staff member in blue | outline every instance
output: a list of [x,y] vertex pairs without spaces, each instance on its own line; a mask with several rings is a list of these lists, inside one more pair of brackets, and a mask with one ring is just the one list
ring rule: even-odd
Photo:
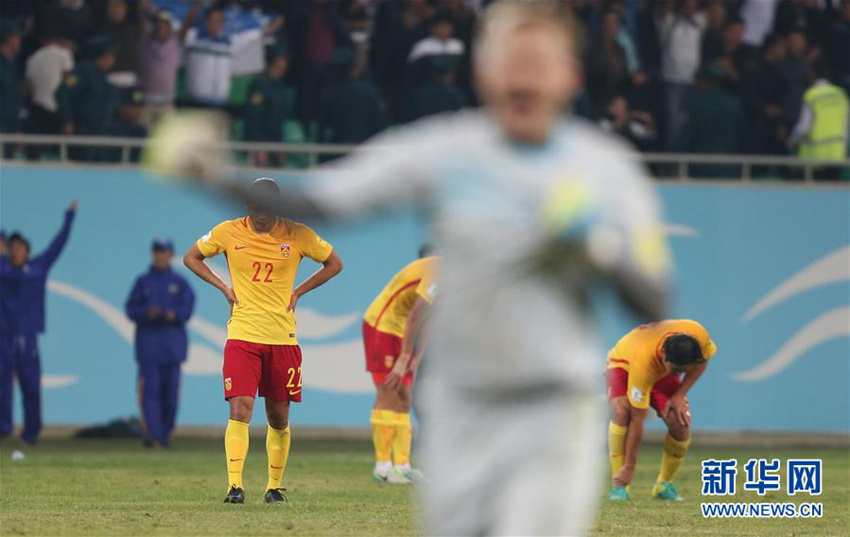
[[30,243],[19,231],[9,235],[7,243],[8,257],[0,258],[0,438],[9,436],[13,429],[12,399],[13,379],[17,377],[23,398],[24,420],[23,440],[30,444],[36,443],[42,426],[41,415],[41,366],[36,337],[45,330],[45,297],[48,272],[59,257],[68,239],[77,207],[77,202],[73,201],[66,211],[62,228],[46,250],[37,256],[30,257]]
[[138,366],[138,394],[141,411],[143,432],[145,445],[156,448],[167,447],[175,424],[178,405],[181,370],[181,363],[186,360],[188,343],[185,326],[192,314],[195,298],[193,291],[186,280],[171,269],[174,247],[170,239],[158,238],[153,241],[152,251],[153,263],[149,270],[137,278],[126,303],[126,313],[136,324],[135,347]]

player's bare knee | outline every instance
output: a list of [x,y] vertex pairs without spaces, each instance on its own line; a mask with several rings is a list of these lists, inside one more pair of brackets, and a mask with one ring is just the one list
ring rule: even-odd
[[289,424],[288,421],[288,417],[285,417],[269,415],[267,417],[269,426],[277,430],[283,430],[287,428]]
[[396,392],[396,398],[397,410],[398,412],[409,413],[411,409],[412,401],[412,394],[410,388],[405,386],[401,386]]
[[611,412],[611,419],[616,425],[625,426],[629,424],[631,415],[630,408],[630,403],[626,397],[619,397],[610,402]]
[[253,408],[254,402],[253,398],[243,397],[234,397],[229,399],[230,409],[230,419],[233,420],[245,423],[249,423],[253,413]]
[[690,427],[687,425],[683,425],[674,419],[667,422],[668,427],[668,431],[673,438],[677,441],[684,441],[688,439],[690,435]]
[[391,410],[393,405],[393,397],[390,390],[382,385],[376,386],[376,399],[375,408],[379,410]]
[[285,429],[288,425],[289,404],[286,402],[279,402],[266,399],[265,403],[268,425],[275,429],[280,430]]

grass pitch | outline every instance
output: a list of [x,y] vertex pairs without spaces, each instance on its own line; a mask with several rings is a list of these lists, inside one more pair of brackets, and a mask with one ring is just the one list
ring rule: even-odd
[[[287,508],[262,504],[266,462],[262,438],[254,437],[245,470],[246,506],[223,505],[225,471],[221,443],[218,439],[178,438],[173,449],[161,452],[146,450],[134,441],[46,440],[37,447],[25,449],[13,442],[0,443],[0,535],[416,535],[416,512],[412,491],[407,487],[371,484],[370,474],[372,463],[371,444],[361,440],[299,439],[296,431],[286,479],[290,504]],[[660,447],[649,445],[644,448],[632,491],[633,501],[620,503],[603,502],[594,536],[685,535],[850,535],[850,455],[847,450],[803,449],[752,450],[693,447],[676,481],[685,501],[677,503],[654,501],[647,498],[660,460]],[[704,520],[700,513],[700,460],[714,457],[739,459],[738,490],[743,482],[743,465],[749,457],[786,458],[818,457],[824,459],[824,493],[819,497],[797,496],[793,501],[821,501],[824,505],[823,519],[741,520]],[[783,490],[760,498],[753,493],[739,494],[734,501],[789,501]],[[12,462],[10,455],[15,448],[26,452],[26,460]]]

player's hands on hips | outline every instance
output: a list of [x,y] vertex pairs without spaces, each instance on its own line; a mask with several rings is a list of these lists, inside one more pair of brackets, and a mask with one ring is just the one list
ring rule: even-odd
[[161,313],[161,310],[159,306],[153,306],[148,309],[148,319],[153,320],[159,317]]
[[239,305],[239,302],[232,287],[225,287],[222,291],[225,297],[232,308]]
[[293,292],[291,295],[289,304],[286,311],[290,311],[294,312],[297,306],[298,301],[300,297],[299,293]]
[[170,310],[166,312],[165,316],[165,320],[169,322],[174,322],[176,319],[176,313]]
[[75,212],[76,211],[78,206],[78,202],[77,200],[73,200],[69,205],[67,209],[67,211],[71,212]]
[[614,486],[621,487],[626,487],[631,483],[635,469],[635,466],[623,465],[613,480]]
[[668,413],[673,413],[673,417],[681,426],[690,426],[692,421],[689,402],[685,395],[674,394],[669,400],[667,410]]

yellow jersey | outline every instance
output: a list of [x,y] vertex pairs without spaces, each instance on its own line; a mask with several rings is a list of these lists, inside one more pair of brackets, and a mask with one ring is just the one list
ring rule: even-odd
[[227,338],[255,343],[277,345],[297,345],[296,324],[293,312],[287,310],[294,286],[297,270],[302,258],[307,257],[319,263],[325,262],[334,249],[309,227],[299,223],[281,220],[267,233],[256,233],[251,226],[248,216],[221,223],[197,241],[197,247],[205,257],[213,257],[221,253],[225,254],[235,294],[239,303],[233,308],[227,329]]
[[436,271],[439,258],[432,256],[413,261],[400,270],[383,289],[367,310],[364,316],[364,321],[374,328],[381,332],[403,337],[407,321],[407,316],[415,303],[417,297],[421,297],[429,303],[433,302],[437,292]]
[[637,408],[648,408],[650,401],[650,392],[654,384],[668,374],[661,352],[665,340],[670,336],[677,334],[685,334],[695,338],[701,347],[704,359],[710,359],[716,352],[716,346],[703,326],[692,320],[668,320],[659,322],[641,325],[622,337],[609,352],[605,369],[621,368],[628,372],[628,381],[627,394],[631,405]]

